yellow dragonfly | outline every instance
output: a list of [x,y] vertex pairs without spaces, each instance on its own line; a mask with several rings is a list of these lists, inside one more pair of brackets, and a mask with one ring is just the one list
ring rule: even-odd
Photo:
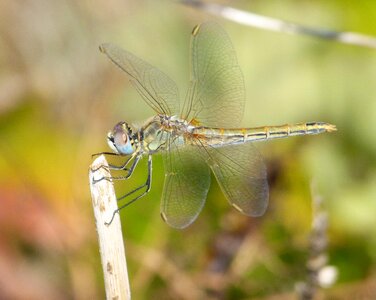
[[121,209],[145,195],[150,190],[152,181],[152,155],[162,152],[165,170],[165,178],[160,210],[163,220],[175,228],[184,228],[190,225],[198,216],[204,205],[210,185],[210,171],[213,173],[222,191],[232,206],[243,214],[250,216],[262,216],[267,208],[269,193],[266,169],[261,156],[254,146],[252,142],[301,135],[317,134],[337,130],[334,125],[322,122],[310,122],[291,125],[267,126],[252,128],[236,128],[242,119],[245,100],[245,91],[242,72],[238,64],[235,51],[227,34],[217,23],[209,22],[197,26],[192,30],[191,45],[191,76],[190,85],[184,101],[180,102],[177,84],[161,71],[131,53],[112,44],[102,44],[100,49],[110,60],[127,74],[131,82],[143,99],[156,113],[141,126],[132,126],[124,121],[117,123],[107,136],[108,143],[115,155],[126,156],[126,161],[120,166],[110,165],[110,169],[126,171],[125,176],[111,177],[111,179],[126,179],[130,177],[143,156],[148,156],[148,175],[145,183],[117,200],[130,199],[114,212],[111,223],[116,213]]

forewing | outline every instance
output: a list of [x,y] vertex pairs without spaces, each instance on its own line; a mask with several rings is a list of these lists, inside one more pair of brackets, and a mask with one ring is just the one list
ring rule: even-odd
[[233,127],[239,124],[242,118],[243,114],[245,98],[245,90],[243,76],[237,61],[236,54],[232,44],[226,32],[222,29],[220,25],[214,22],[208,22],[195,27],[192,33],[191,46],[191,84],[186,97],[184,105],[182,109],[182,116],[188,120],[199,122],[206,126],[217,127]]
[[267,207],[269,194],[266,169],[261,156],[255,147],[250,143],[234,145],[217,148],[212,148],[208,149],[209,158],[208,162],[223,192],[231,205],[244,214],[250,216],[259,216],[263,215]]
[[175,82],[162,72],[148,63],[137,57],[131,53],[118,47],[118,46],[108,43],[100,45],[100,50],[108,56],[110,60],[129,75],[130,80],[147,104],[155,111],[161,114],[174,115],[179,113],[179,98],[178,89]]
[[171,151],[165,152],[163,156],[165,171],[165,179],[161,205],[161,216],[170,226],[181,229],[190,225],[197,217],[204,206],[210,184],[210,170],[208,166],[194,147],[190,146],[180,148],[177,147]]

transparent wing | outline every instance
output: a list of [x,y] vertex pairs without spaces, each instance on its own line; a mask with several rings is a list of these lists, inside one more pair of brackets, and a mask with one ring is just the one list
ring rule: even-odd
[[179,113],[179,98],[178,89],[175,82],[162,72],[156,68],[129,52],[120,48],[115,45],[107,43],[100,46],[100,50],[108,56],[112,62],[129,75],[132,83],[148,105],[155,111],[160,114],[175,115]]
[[210,184],[210,170],[208,166],[194,147],[190,146],[186,146],[182,148],[176,148],[172,151],[164,152],[163,158],[165,169],[165,179],[161,205],[161,216],[170,226],[181,229],[190,225],[197,217],[204,206]]
[[209,157],[208,162],[223,192],[231,205],[244,214],[251,216],[258,216],[263,215],[267,207],[269,194],[266,169],[261,156],[255,147],[250,143],[234,145],[217,148],[207,148]]
[[186,97],[182,111],[182,117],[194,122],[199,122],[206,126],[217,127],[234,127],[239,124],[242,118],[243,114],[245,98],[245,90],[243,76],[237,62],[236,54],[228,36],[218,23],[208,22],[197,26],[193,29],[191,43],[191,84]]

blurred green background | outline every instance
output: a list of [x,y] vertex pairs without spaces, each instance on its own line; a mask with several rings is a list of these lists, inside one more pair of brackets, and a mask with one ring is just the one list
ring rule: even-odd
[[[118,121],[139,122],[153,115],[127,80],[97,48],[103,42],[113,42],[160,68],[178,83],[183,98],[189,80],[189,46],[190,32],[195,24],[215,18],[231,36],[245,78],[247,97],[243,126],[273,125],[309,121],[326,121],[337,125],[338,133],[294,138],[257,144],[268,166],[270,189],[270,204],[265,216],[255,219],[244,217],[231,208],[215,183],[211,187],[207,203],[197,221],[186,230],[180,231],[169,228],[159,217],[159,205],[163,182],[163,168],[160,157],[155,157],[153,186],[149,195],[121,212],[133,299],[267,299],[296,298],[295,285],[306,278],[305,266],[309,253],[309,239],[312,217],[312,181],[329,216],[328,247],[329,262],[338,272],[338,280],[330,289],[319,291],[318,297],[334,299],[376,299],[376,54],[375,50],[245,27],[169,1],[73,1],[73,0],[0,1],[0,299],[104,299],[104,288],[88,183],[88,172],[92,153],[108,151],[105,139],[106,133]],[[238,8],[311,26],[376,35],[376,1],[299,1],[226,1]],[[115,184],[118,193],[134,188],[145,179],[147,165],[143,161],[129,181]]]

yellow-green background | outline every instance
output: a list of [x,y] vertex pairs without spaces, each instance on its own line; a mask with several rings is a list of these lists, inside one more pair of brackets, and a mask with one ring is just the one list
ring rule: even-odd
[[[311,185],[313,181],[329,215],[328,243],[329,264],[338,268],[338,281],[330,290],[319,292],[326,297],[340,299],[356,295],[371,299],[376,296],[376,84],[376,51],[307,37],[287,35],[246,27],[216,18],[232,38],[246,82],[247,100],[243,126],[256,126],[311,121],[325,121],[337,124],[338,132],[319,136],[299,137],[257,144],[267,163],[270,177],[270,204],[265,216],[255,219],[244,217],[230,207],[216,184],[212,185],[206,206],[196,222],[183,232],[169,228],[159,217],[159,204],[163,181],[163,167],[159,156],[154,159],[154,181],[150,194],[121,212],[133,299],[186,299],[205,298],[234,299],[295,297],[295,284],[304,279],[311,219]],[[103,299],[104,291],[87,175],[92,153],[106,151],[105,134],[118,120],[141,121],[153,115],[123,75],[97,50],[101,42],[114,42],[161,69],[177,82],[183,99],[189,76],[189,37],[194,24],[215,18],[207,14],[169,1],[59,1],[35,0],[31,1],[4,1],[0,3],[0,299]],[[225,3],[239,8],[311,26],[376,35],[376,1],[290,1],[229,1]],[[117,184],[118,193],[134,188],[146,178],[145,163],[141,163],[130,181]]]

